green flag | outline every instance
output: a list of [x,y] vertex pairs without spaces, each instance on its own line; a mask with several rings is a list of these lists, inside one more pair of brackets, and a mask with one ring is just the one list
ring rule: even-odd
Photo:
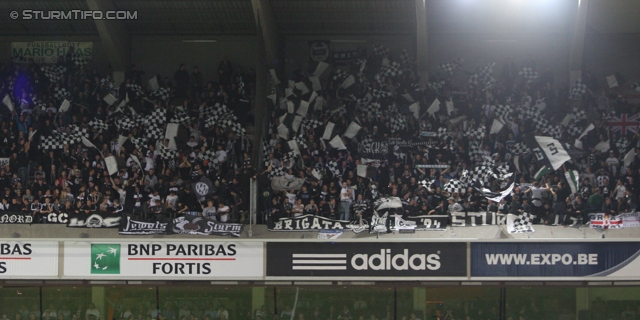
[[120,244],[91,244],[91,274],[120,274]]
[[534,178],[536,181],[539,180],[551,170],[551,168],[547,166],[543,166],[542,168],[535,173]]
[[579,174],[577,170],[570,170],[566,172],[565,173],[565,177],[567,180],[568,184],[571,189],[572,193],[573,194],[577,192],[579,187]]

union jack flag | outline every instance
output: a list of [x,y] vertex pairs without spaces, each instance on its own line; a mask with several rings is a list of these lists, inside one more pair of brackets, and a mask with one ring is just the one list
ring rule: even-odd
[[629,133],[637,133],[638,129],[638,126],[640,126],[640,115],[637,114],[633,115],[626,114],[622,114],[619,116],[614,116],[608,120],[608,124],[613,132],[620,132],[621,135],[626,135]]

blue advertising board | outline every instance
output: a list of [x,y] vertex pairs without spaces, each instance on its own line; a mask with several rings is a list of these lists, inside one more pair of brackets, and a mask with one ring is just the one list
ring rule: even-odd
[[519,242],[513,243],[490,242],[471,243],[471,277],[583,277],[640,278],[640,242]]

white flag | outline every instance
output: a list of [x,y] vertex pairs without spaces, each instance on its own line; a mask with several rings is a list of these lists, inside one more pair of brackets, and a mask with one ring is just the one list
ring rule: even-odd
[[269,72],[272,78],[272,79],[276,85],[280,84],[280,80],[278,78],[276,73],[274,69],[270,69]]
[[6,94],[2,101],[12,113],[15,109],[13,103],[9,95],[10,94]]
[[288,140],[288,145],[291,150],[298,154],[301,154],[299,148],[298,143],[294,140],[290,140],[289,142]]
[[420,107],[419,102],[413,102],[409,107],[409,109],[413,114],[416,119],[419,119],[420,115]]
[[116,160],[114,156],[109,156],[104,159],[106,164],[106,165],[109,175],[112,175],[118,172],[118,166]]
[[352,139],[357,135],[361,128],[356,122],[351,122],[344,134],[344,136],[350,139]]
[[151,91],[154,91],[160,88],[159,87],[157,76],[155,76],[149,80],[148,84]]
[[594,148],[599,151],[602,152],[606,152],[610,150],[610,140],[606,140],[608,141],[599,142]]
[[625,167],[629,167],[630,165],[634,160],[636,155],[636,151],[635,148],[632,148],[625,156],[623,160],[624,160],[624,165]]
[[357,175],[364,178],[367,178],[367,167],[369,166],[363,165],[357,165]]
[[302,117],[297,115],[294,118],[293,122],[292,120],[292,129],[296,132],[298,132],[300,126],[302,121]]
[[307,86],[306,86],[304,82],[298,82],[296,83],[295,84],[295,88],[299,90],[300,90],[303,95],[309,92],[310,91]]
[[355,83],[355,79],[353,75],[351,75],[345,79],[341,86],[341,88],[345,88],[344,89],[348,88]]
[[337,149],[340,150],[345,150],[347,149],[340,136],[338,135],[336,135],[329,143],[332,147]]
[[440,101],[436,98],[427,110],[427,114],[428,112],[431,116],[435,116],[433,115],[440,110]]
[[326,126],[323,134],[322,139],[329,140],[331,139],[331,137],[335,124],[331,122],[328,122]]
[[70,101],[69,101],[66,99],[65,98],[61,105],[59,109],[59,112],[67,112],[70,107]]
[[289,130],[288,130],[287,126],[281,123],[277,128],[279,138],[288,139]]
[[324,62],[319,62],[313,74],[315,75],[313,76],[319,77],[322,75],[329,65],[328,63]]
[[498,118],[494,118],[490,132],[490,134],[494,134],[499,133],[502,128],[504,127],[504,123]]
[[619,85],[617,80],[615,76],[616,75],[611,75],[606,77],[609,88],[611,88],[618,87]]
[[297,111],[295,112],[299,115],[303,117],[305,117],[308,111],[309,105],[309,103],[305,101],[300,101],[300,105]]
[[319,78],[315,76],[312,76],[308,78],[311,81],[312,85],[312,90],[317,91],[323,90],[322,89],[321,83],[319,79]]
[[323,109],[324,101],[323,97],[319,96],[315,99],[314,107],[314,111],[322,111]]
[[83,143],[86,147],[95,148],[97,147],[90,141],[86,138],[85,137],[81,137]]
[[[117,103],[117,98],[116,98],[111,94],[107,94],[103,99],[109,106],[113,105],[116,101]],[[62,107],[61,108],[62,110]]]
[[[571,158],[566,151],[561,143],[557,140],[551,137],[543,136],[535,136],[535,140],[539,146],[539,148],[543,151],[554,170],[556,170],[562,166],[565,162],[571,160]],[[536,154],[537,154],[536,150],[532,149]]]

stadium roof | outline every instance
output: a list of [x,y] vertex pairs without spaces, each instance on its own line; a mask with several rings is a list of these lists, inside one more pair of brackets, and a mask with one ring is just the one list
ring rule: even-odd
[[[270,0],[279,34],[354,34],[361,35],[396,34],[415,34],[415,0]],[[229,0],[207,1],[197,0],[181,1],[159,0],[112,0],[118,10],[138,11],[137,20],[128,20],[124,23],[131,35],[252,35],[257,34],[251,0]],[[499,25],[495,23],[499,9],[507,7],[504,0],[428,0],[429,26],[431,31],[465,32],[492,31],[497,28],[514,31],[512,24]],[[636,0],[589,0],[588,32],[605,34],[614,33],[640,33],[640,3]],[[2,18],[0,22],[0,36],[47,35],[75,35],[90,36],[99,35],[93,20],[27,20]],[[536,15],[545,15],[553,23],[541,23],[535,14],[526,13],[523,19],[518,18],[520,25],[543,26],[544,30],[571,31],[571,10],[578,0],[534,0],[524,4],[546,3],[558,9],[543,10]],[[14,0],[0,2],[0,15],[8,18],[11,11],[34,10],[53,11],[90,10],[85,0]],[[464,14],[465,10],[469,11],[471,16]]]

